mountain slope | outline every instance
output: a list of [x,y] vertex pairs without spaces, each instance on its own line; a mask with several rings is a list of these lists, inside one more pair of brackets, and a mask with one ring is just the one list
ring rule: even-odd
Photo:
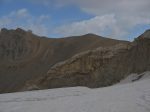
[[83,52],[69,59],[62,62],[58,63],[49,69],[49,71],[43,76],[38,78],[31,81],[26,84],[25,89],[46,89],[50,88],[78,86],[94,87],[101,87],[111,85],[116,83],[128,75],[132,73],[142,73],[142,72],[150,70],[150,39],[149,30],[147,30],[147,31],[136,39],[131,43],[124,43],[118,44],[114,46],[100,47],[94,50],[90,50],[85,52]]
[[92,34],[88,34],[86,35],[73,37],[54,39],[55,38],[50,38],[40,37],[35,35],[30,31],[25,31],[19,28],[15,30],[12,30],[2,29],[0,33],[0,93],[7,92],[11,92],[18,91],[23,88],[25,83],[30,80],[33,80],[46,74],[49,69],[50,68],[55,64],[62,61],[66,60],[70,58],[76,54],[89,50],[91,50],[99,47],[102,46],[102,47],[113,46],[119,43],[127,43],[129,42],[116,40],[106,38]]
[[83,87],[65,88],[57,89],[43,90],[31,92],[22,92],[18,93],[2,94],[0,96],[0,110],[3,112],[49,112],[47,111],[54,112],[150,112],[150,76],[150,72],[143,73],[143,77],[143,78],[138,81],[135,81],[131,83],[124,84],[120,84],[108,87],[95,89],[90,89]]

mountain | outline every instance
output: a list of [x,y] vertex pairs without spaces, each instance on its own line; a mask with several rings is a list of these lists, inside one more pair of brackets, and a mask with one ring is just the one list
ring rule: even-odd
[[[150,112],[150,72],[145,72],[141,74],[133,74],[128,77],[119,84],[118,84],[108,87],[94,89],[90,89],[85,87],[61,88],[57,89],[41,90],[29,92],[23,92],[4,94],[0,94],[0,111],[3,112]],[[139,80],[139,76],[141,77]]]
[[[46,75],[49,70],[49,69],[56,65],[60,62],[70,59],[75,55],[76,55],[83,52],[89,52],[89,50],[93,50],[100,47],[110,47],[121,43],[126,44],[130,42],[117,40],[106,38],[92,34],[88,34],[80,36],[69,37],[63,38],[54,38],[40,37],[32,33],[32,31],[26,31],[22,29],[18,28],[14,30],[10,30],[3,28],[0,32],[0,93],[9,92],[13,92],[22,90],[26,90],[29,88],[26,86],[30,81],[33,82],[38,79],[41,78],[45,78],[45,73]],[[47,88],[46,86],[43,88]]]
[[64,87],[85,86],[90,88],[101,87],[112,85],[118,82],[125,77],[132,73],[141,73],[145,71],[149,71],[150,69],[150,30],[147,30],[146,32],[141,35],[132,42],[125,43],[121,43],[111,46],[101,46],[93,50],[89,50],[81,53],[79,53],[72,57],[64,61],[58,63],[51,67],[48,72],[44,75],[36,79],[30,81],[25,85],[24,90],[41,89],[55,88]]

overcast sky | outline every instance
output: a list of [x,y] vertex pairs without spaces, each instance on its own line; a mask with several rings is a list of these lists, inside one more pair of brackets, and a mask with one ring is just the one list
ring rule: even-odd
[[137,36],[145,31],[145,30],[150,28],[150,0],[0,0],[0,28],[6,27],[10,29],[20,27],[26,30],[30,29],[36,34],[43,36],[54,37],[61,37],[75,35],[80,35],[88,33],[94,33],[99,35],[113,38],[118,39],[122,39],[131,40]]

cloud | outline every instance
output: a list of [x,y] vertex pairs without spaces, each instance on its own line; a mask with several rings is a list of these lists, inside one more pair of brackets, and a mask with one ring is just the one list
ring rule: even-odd
[[[62,6],[69,5],[71,4],[79,6],[80,8],[88,13],[91,13],[97,15],[101,15],[113,13],[117,14],[128,15],[130,14],[135,15],[144,15],[142,14],[147,13],[148,15],[150,8],[150,1],[148,0],[27,0],[27,1],[36,3],[45,4],[52,4],[54,6],[58,6],[56,5]],[[8,1],[12,1],[14,0],[10,0]]]
[[148,8],[150,11],[150,1],[148,0],[85,0],[87,1],[83,0],[76,0],[76,2],[75,3],[80,6],[80,8],[89,13],[92,13],[98,15],[109,13],[113,13],[117,14],[126,15],[132,14],[133,15],[141,15],[143,12],[144,10],[144,13],[148,13]]
[[[150,16],[149,12],[150,8],[150,0],[69,0],[62,0],[64,1],[57,0],[61,5],[61,1],[63,5],[64,6],[70,4],[75,4],[80,7],[81,10],[85,12],[90,14],[95,15],[95,17],[91,19],[83,21],[73,23],[69,25],[65,25],[58,28],[59,32],[64,34],[65,32],[65,35],[78,34],[84,33],[91,32],[99,34],[103,34],[103,30],[107,36],[108,34],[113,37],[123,38],[127,37],[127,36],[132,29],[136,28],[136,26],[141,25],[150,25]],[[112,16],[107,16],[109,15],[114,15]],[[67,28],[67,30],[64,29]],[[111,20],[112,18],[112,22]],[[69,28],[70,26],[70,30]],[[68,33],[67,31],[68,29]]]
[[96,16],[90,19],[76,22],[58,27],[54,30],[54,33],[59,34],[66,36],[76,35],[80,35],[88,33],[94,33],[99,35],[113,38],[118,39],[127,39],[127,37],[129,34],[130,30],[131,30],[138,25],[149,24],[150,24],[150,20],[149,18],[139,17],[135,17],[137,18],[132,17],[126,18],[127,17],[122,18],[118,18],[115,14],[107,14],[109,15]]
[[[28,2],[32,2],[32,3],[44,5],[48,7],[58,7],[56,8],[64,7],[67,5],[75,5],[80,8],[80,9],[86,13],[90,14],[94,17],[88,20],[78,21],[74,22],[70,24],[59,26],[51,32],[49,32],[47,27],[46,26],[43,22],[43,21],[47,20],[45,15],[37,17],[33,17],[26,9],[21,9],[15,12],[16,17],[12,16],[16,19],[20,21],[20,20],[24,20],[27,25],[22,25],[23,23],[20,24],[26,28],[28,28],[26,27],[32,28],[33,31],[39,33],[39,29],[44,32],[43,33],[45,36],[47,33],[45,32],[54,33],[52,32],[66,36],[72,35],[76,35],[88,33],[95,33],[101,35],[114,37],[119,38],[125,38],[130,34],[128,33],[139,25],[150,25],[150,13],[149,15],[150,7],[150,0],[27,0]],[[1,17],[0,20],[0,26],[2,23],[3,27],[5,22],[6,27],[11,22],[15,20],[11,19],[12,17],[6,18],[8,17]],[[0,0],[0,2],[4,2],[4,0]],[[14,0],[6,0],[9,1],[16,1]],[[16,22],[12,24],[19,24]],[[25,18],[27,19],[22,19]]]
[[13,14],[18,16],[19,17],[24,17],[22,18],[29,16],[29,13],[27,9],[23,8],[24,9],[21,9],[13,13]]
[[[113,37],[123,38],[127,37],[127,36],[132,29],[136,28],[136,26],[141,25],[150,25],[150,13],[149,15],[150,7],[150,0],[43,0],[38,0],[38,3],[44,4],[45,3],[50,5],[46,5],[48,6],[52,6],[50,4],[51,4],[55,5],[53,6],[64,7],[71,4],[76,5],[83,11],[89,14],[91,14],[96,17],[86,20],[85,20],[72,23],[69,25],[63,25],[56,29],[59,31],[54,31],[60,33],[66,36],[67,35],[74,35],[83,34],[89,32],[100,34],[103,34],[102,30],[103,31],[105,32],[105,35],[109,35]],[[110,23],[110,16],[107,18],[106,18],[108,15],[114,15],[113,19],[115,22],[114,24]],[[104,22],[103,27],[101,27],[100,28],[99,23],[101,23]],[[102,18],[104,18],[105,16],[106,21],[101,19]],[[32,0],[32,2],[35,2],[35,0]],[[94,24],[97,23],[99,24]],[[105,27],[108,26],[110,27]],[[85,23],[86,21],[86,25]]]
[[0,26],[3,27],[7,26],[8,25],[12,23],[10,22],[12,22],[10,18],[5,17],[1,17],[3,18],[0,18]]
[[71,24],[61,26],[54,30],[56,31],[54,31],[57,35],[57,33],[65,36],[78,35],[86,34],[88,33],[92,33],[97,34],[103,36],[107,36],[113,38],[119,39],[128,33],[129,32],[127,32],[121,29],[123,28],[119,26],[117,22],[116,16],[113,14],[107,14],[109,15],[97,16],[92,18],[88,20],[78,21],[80,22],[75,22]]
[[13,11],[8,14],[1,17],[0,18],[0,28],[6,27],[7,28],[15,28],[19,27],[23,28],[27,30],[29,30],[29,29],[33,31],[33,33],[44,36],[47,36],[48,34],[48,27],[45,25],[48,25],[44,22],[46,21],[48,22],[50,18],[48,15],[33,16],[26,8],[23,8],[15,11]]
[[[103,34],[103,33],[108,31],[108,29],[112,28],[111,27],[116,25],[116,20],[114,15],[112,13],[111,15],[97,16],[88,20],[84,20],[79,22],[75,22],[71,24],[60,26],[62,27],[59,27],[56,29],[55,30],[56,33],[61,34],[66,36],[73,35],[79,35],[88,33]],[[109,31],[111,33],[114,31]]]

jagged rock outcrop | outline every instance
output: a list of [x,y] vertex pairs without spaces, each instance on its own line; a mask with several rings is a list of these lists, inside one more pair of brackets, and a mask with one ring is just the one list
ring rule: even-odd
[[52,38],[40,37],[35,35],[30,31],[25,31],[19,28],[15,30],[10,30],[3,28],[5,29],[1,29],[0,34],[0,93],[9,92],[20,91],[29,80],[33,80],[38,78],[39,77],[43,77],[44,73],[45,75],[49,69],[50,68],[57,63],[64,61],[79,53],[84,52],[88,50],[92,50],[99,47],[104,47],[113,46],[119,43],[129,43],[125,41],[123,41],[115,40],[102,37],[92,34],[87,34],[87,35],[56,39]]
[[57,64],[50,68],[46,75],[36,79],[36,80],[28,82],[25,87],[25,89],[41,89],[54,88],[61,87],[74,86],[78,86],[97,87],[101,87],[111,85],[116,83],[128,75],[132,73],[141,73],[145,71],[149,71],[150,69],[150,30],[147,30],[147,31],[136,39],[132,43],[124,44],[118,44],[112,47],[100,47],[94,50],[91,50],[78,54],[67,60]]
[[41,42],[39,38],[35,38],[37,37],[30,32],[27,32],[19,28],[15,29],[17,30],[12,30],[2,29],[0,33],[0,57],[1,63],[4,62],[4,64],[9,63],[13,63],[11,64],[23,61],[29,60],[36,55],[37,55],[38,51],[40,48],[40,44]]
[[[76,55],[69,59],[65,61],[58,63],[52,67],[50,69],[47,73],[46,75],[41,77],[36,80],[28,82],[24,89],[30,89],[28,90],[37,89],[55,88],[60,87],[65,87],[70,86],[68,87],[75,86],[81,86],[94,87],[107,86],[112,84],[120,80],[123,76],[117,76],[118,74],[115,76],[114,71],[118,71],[112,68],[113,66],[111,63],[115,64],[113,65],[119,64],[112,59],[116,58],[118,59],[118,56],[128,51],[132,45],[128,44],[119,44],[112,47],[100,47],[94,50],[90,50]],[[113,69],[108,71],[107,72],[108,69]]]

